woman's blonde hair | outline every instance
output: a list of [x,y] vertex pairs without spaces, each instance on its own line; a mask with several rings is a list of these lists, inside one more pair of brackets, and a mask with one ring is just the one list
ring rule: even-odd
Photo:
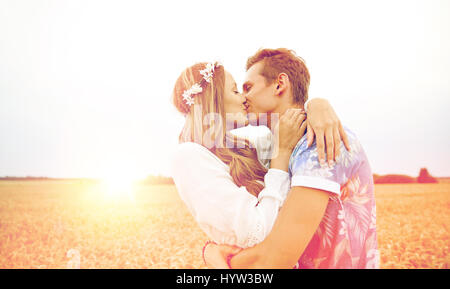
[[[258,160],[256,149],[250,146],[248,140],[242,139],[232,135],[225,130],[226,121],[225,116],[224,106],[225,72],[224,67],[220,65],[215,68],[211,82],[206,82],[200,72],[206,67],[207,63],[197,63],[183,71],[177,80],[173,92],[173,102],[176,108],[185,115],[185,124],[180,134],[179,139],[180,143],[185,142],[195,142],[206,147],[220,159],[229,166],[231,175],[235,183],[239,186],[245,186],[250,193],[257,196],[264,186],[264,176],[267,170]],[[183,93],[196,83],[202,87],[202,92],[193,95],[194,105],[188,105],[183,97]]]

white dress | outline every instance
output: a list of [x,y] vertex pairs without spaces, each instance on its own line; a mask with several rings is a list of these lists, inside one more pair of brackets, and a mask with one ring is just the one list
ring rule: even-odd
[[[258,198],[248,192],[245,187],[239,187],[234,183],[229,171],[229,167],[205,147],[193,142],[180,143],[173,156],[172,163],[172,176],[180,196],[203,231],[215,242],[221,244],[235,245],[244,248],[251,247],[264,240],[271,230],[280,209],[290,188],[290,178],[288,172],[276,169],[269,169],[264,178],[265,187],[260,193]],[[245,136],[256,148],[260,162],[268,168],[270,161],[261,156],[271,148],[271,131],[265,126],[248,126],[231,132],[241,137]]]

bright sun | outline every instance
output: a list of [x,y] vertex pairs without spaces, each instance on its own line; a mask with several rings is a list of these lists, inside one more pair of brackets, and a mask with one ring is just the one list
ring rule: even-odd
[[137,178],[120,174],[118,175],[110,175],[102,178],[102,190],[105,198],[114,201],[135,201],[136,184]]

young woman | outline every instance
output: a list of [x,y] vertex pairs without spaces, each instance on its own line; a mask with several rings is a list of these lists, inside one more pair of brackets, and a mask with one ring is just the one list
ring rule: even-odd
[[[256,133],[247,134],[249,139],[242,138],[242,130],[232,130],[236,124],[245,126],[248,122],[246,116],[246,100],[239,92],[232,76],[219,63],[198,63],[184,70],[176,82],[173,93],[173,101],[176,108],[186,116],[185,124],[179,137],[180,143],[174,155],[172,163],[172,175],[180,196],[202,229],[215,243],[231,245],[247,248],[263,241],[270,231],[290,188],[289,174],[284,170],[288,165],[289,159],[275,154],[271,159],[269,168],[262,154],[271,148],[270,130],[265,126],[255,127],[248,126],[243,128]],[[292,151],[305,131],[307,120],[304,112],[299,110],[290,110],[280,117],[277,133],[279,149]],[[313,119],[317,112],[329,111],[329,118],[337,118],[327,102],[319,101],[309,103],[308,120]],[[321,123],[317,119],[312,123]]]

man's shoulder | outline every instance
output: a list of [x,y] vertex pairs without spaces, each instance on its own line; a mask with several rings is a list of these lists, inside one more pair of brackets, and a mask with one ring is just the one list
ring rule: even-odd
[[[318,157],[316,138],[310,147],[307,147],[307,140],[305,134],[300,140],[291,155],[289,163],[290,170],[293,171],[300,169],[311,170],[315,168],[320,168]],[[348,151],[342,140],[340,144],[340,154],[335,163],[334,169],[341,168],[340,170],[345,168],[346,170],[362,162],[367,158],[359,140],[354,132],[346,127],[344,127],[349,143],[350,151]],[[325,158],[326,156],[326,149],[325,151]]]
[[[338,186],[344,184],[353,173],[368,173],[361,170],[369,170],[369,166],[361,166],[367,159],[355,133],[345,127],[350,146],[349,152],[341,140],[340,154],[333,165],[320,165],[318,158],[318,153],[315,139],[311,146],[307,148],[307,141],[305,135],[299,142],[290,159],[289,166],[289,170],[291,177],[291,185],[304,186],[318,188],[328,191],[339,193]],[[356,172],[353,168],[361,168]],[[330,188],[334,188],[332,191]]]
[[[291,155],[291,158],[294,157],[298,156],[303,153],[308,151],[311,152],[317,152],[317,148],[316,135],[314,136],[314,140],[311,146],[309,148],[307,145],[307,135],[305,131],[305,134],[298,142]],[[346,132],[350,147],[354,147],[356,149],[361,146],[357,136],[356,135],[353,131],[348,128],[344,126],[344,131]],[[346,149],[343,142],[341,140],[341,151]]]

